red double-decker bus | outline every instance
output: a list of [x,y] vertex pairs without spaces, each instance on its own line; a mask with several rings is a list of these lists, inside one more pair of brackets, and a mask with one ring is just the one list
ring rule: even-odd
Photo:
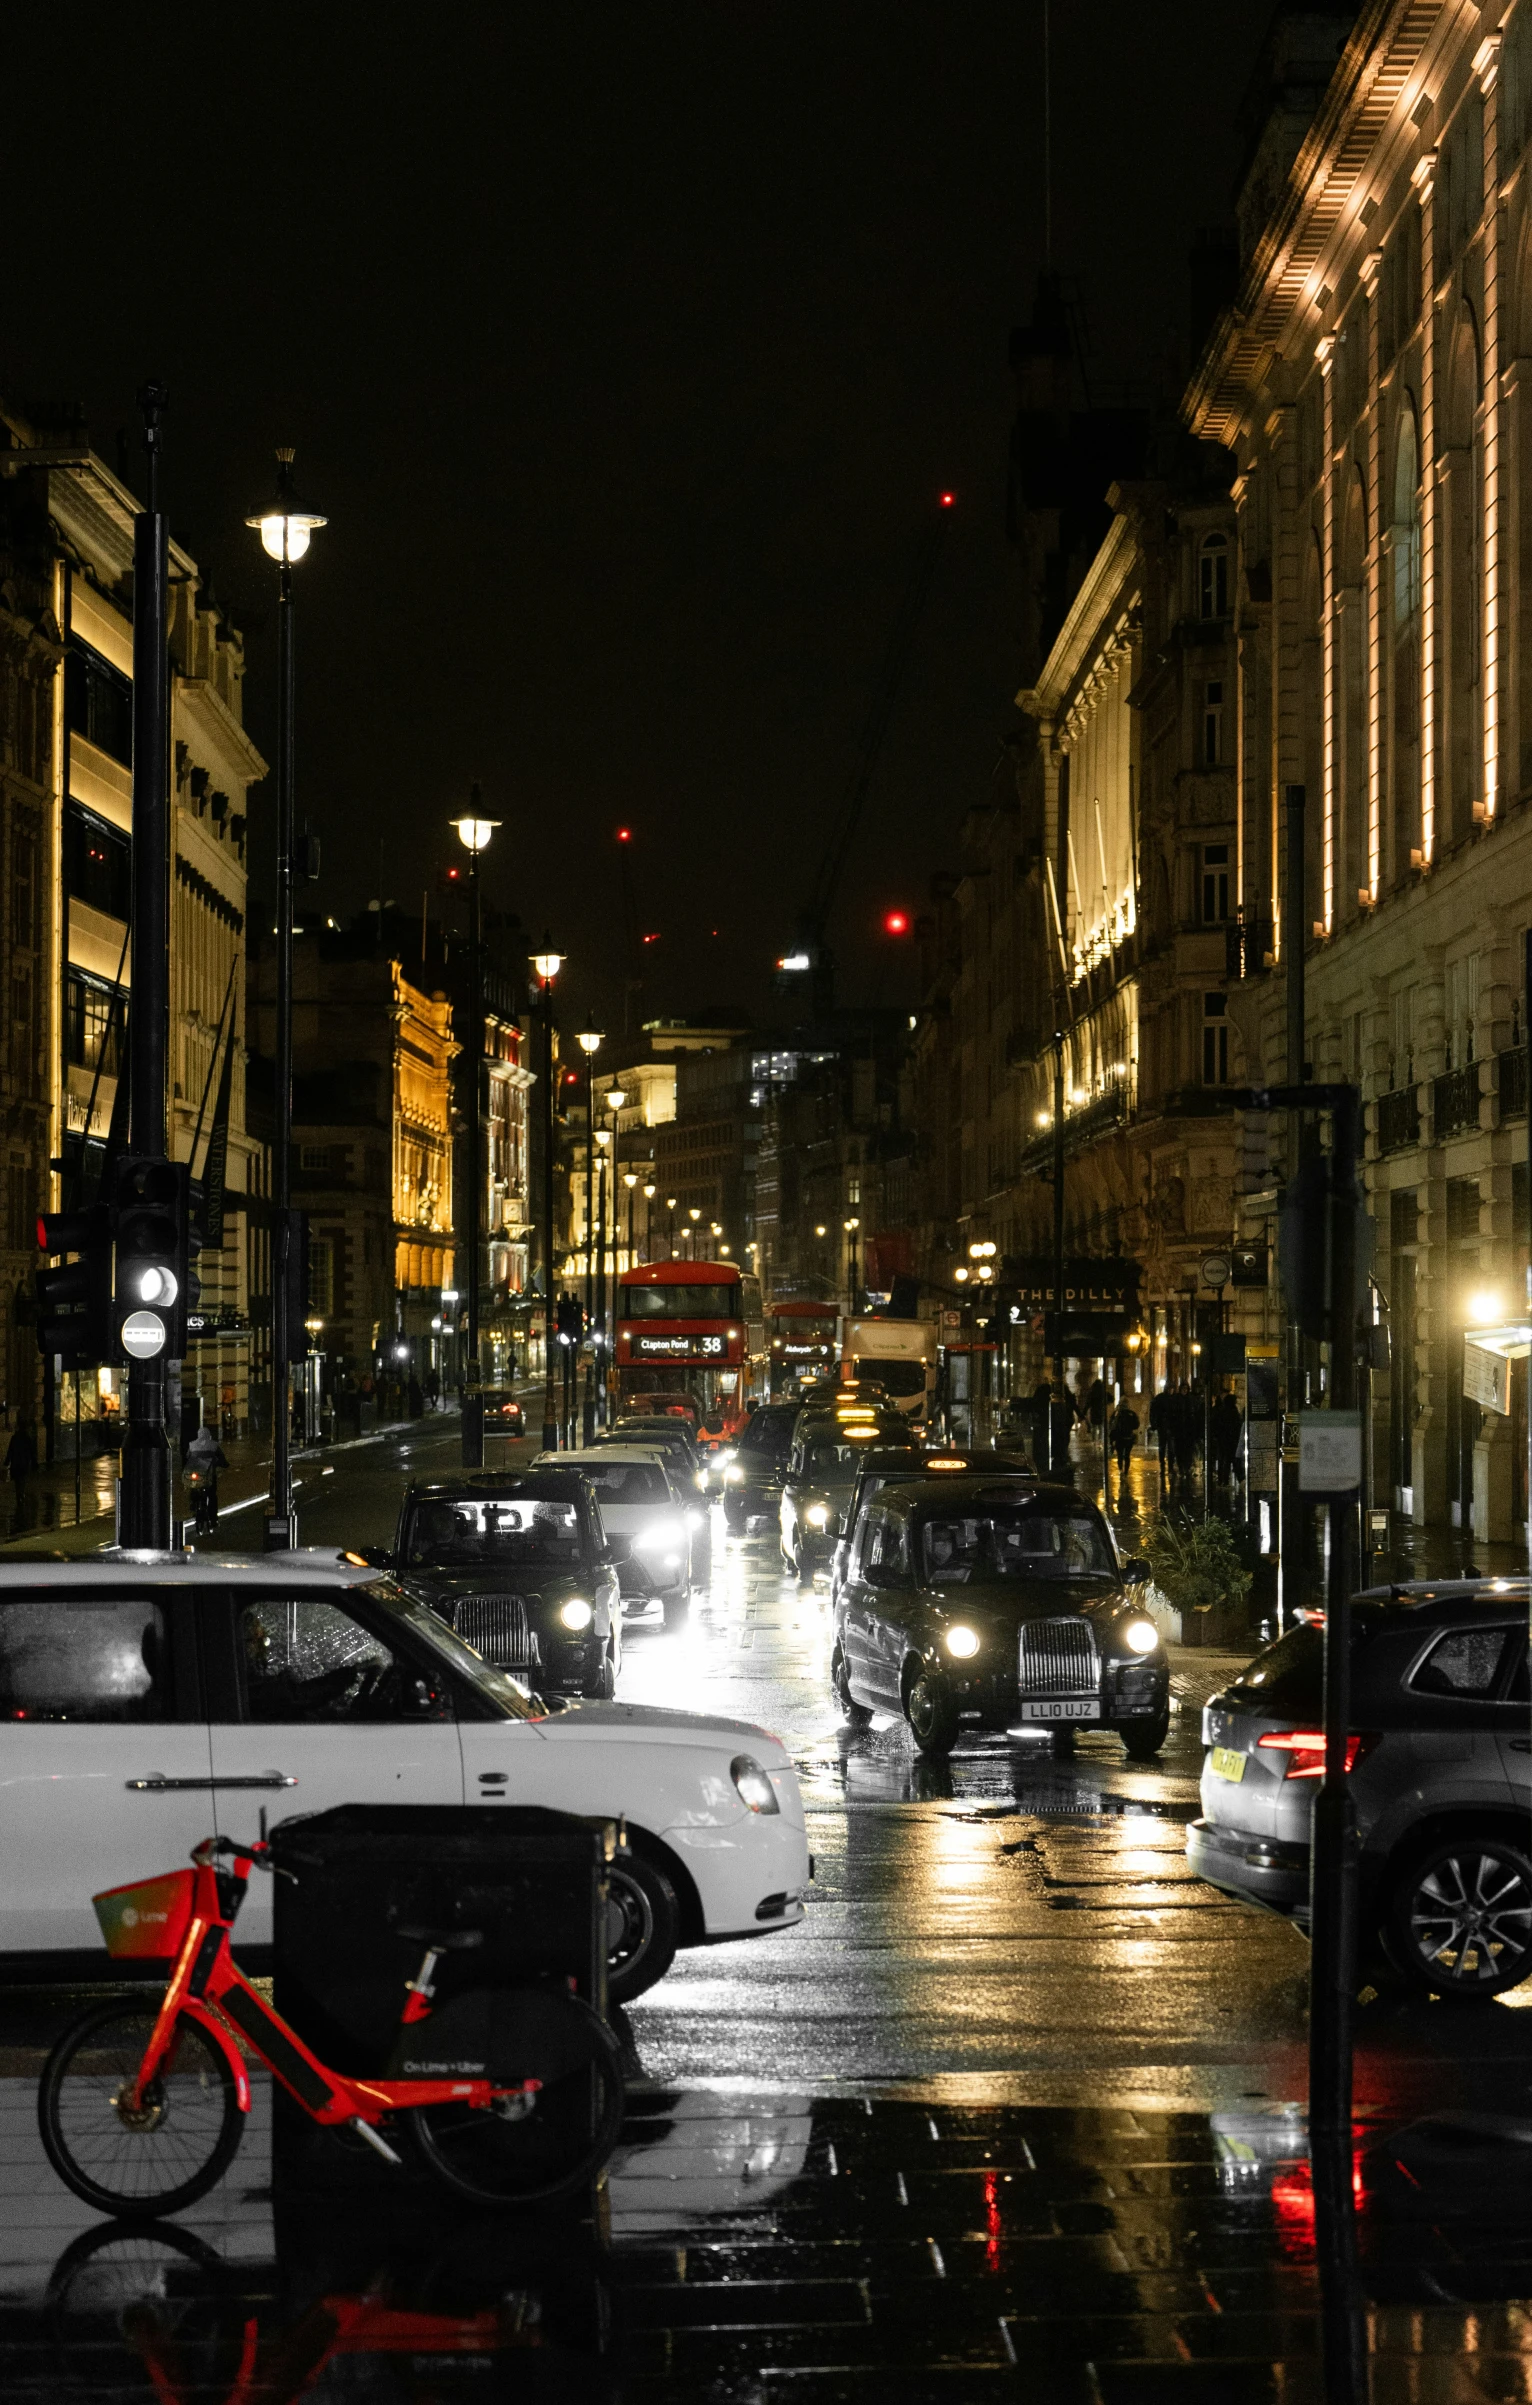
[[764,1333],[759,1282],[730,1261],[671,1261],[629,1269],[618,1276],[615,1366],[620,1396],[667,1392],[690,1394],[706,1412],[718,1406],[731,1418],[742,1413],[746,1399],[764,1383]]

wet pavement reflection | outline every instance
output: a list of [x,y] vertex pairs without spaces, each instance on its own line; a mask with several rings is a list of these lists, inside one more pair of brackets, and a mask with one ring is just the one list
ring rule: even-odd
[[[255,2126],[229,2180],[191,2214],[154,2233],[94,2222],[46,2170],[32,2112],[41,2051],[72,2002],[38,1992],[0,1996],[0,2370],[6,2396],[277,2404],[289,2398],[594,2400],[1076,2399],[1080,2401],[1532,2398],[1532,1996],[1464,2014],[1390,1991],[1359,2014],[1358,2135],[1349,2156],[1311,2165],[1304,2127],[1307,1948],[1288,1926],[1222,1899],[1185,1872],[1183,1826],[1197,1809],[1200,1704],[1230,1665],[1178,1654],[1171,1740],[1157,1765],[1130,1765],[1115,1738],[1085,1735],[1067,1759],[1033,1736],[966,1736],[945,1765],[921,1762],[901,1724],[846,1730],[829,1700],[827,1602],[781,1575],[773,1543],[716,1529],[712,1578],[677,1631],[644,1614],[628,1623],[619,1695],[762,1722],[783,1736],[799,1766],[817,1875],[802,1926],[749,1942],[692,1950],[628,2013],[629,2113],[608,2181],[576,2211],[500,2221],[459,2215],[433,2190],[291,2117],[258,2081]],[[398,1490],[375,1462],[334,1484],[304,1530],[311,1541],[385,1541]]]
[[[1532,2354],[1532,2124],[1500,2115],[1440,2115],[1367,2135],[1344,2166],[1357,2232],[1349,2277],[1326,2277],[1324,2168],[1311,2169],[1297,2107],[1213,2114],[1086,2108],[936,2106],[900,2100],[686,2093],[651,2085],[636,2100],[607,2186],[580,2208],[516,2220],[457,2215],[409,2179],[263,2114],[267,2157],[248,2184],[157,2230],[85,2221],[70,2200],[39,2194],[37,2219],[9,2230],[0,2304],[7,2397],[214,2399],[514,2397],[519,2400],[1029,2397],[1092,2400],[1526,2397]],[[1340,2384],[1347,2347],[1359,2350],[1371,2387]]]

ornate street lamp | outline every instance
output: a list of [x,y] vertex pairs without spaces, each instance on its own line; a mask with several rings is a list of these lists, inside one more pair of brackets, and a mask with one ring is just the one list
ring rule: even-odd
[[258,532],[264,551],[278,566],[276,1086],[272,1178],[273,1214],[271,1248],[273,1466],[270,1504],[265,1523],[266,1550],[290,1550],[298,1540],[291,1473],[290,1365],[296,1348],[289,1266],[295,1238],[291,1208],[294,777],[294,655],[292,565],[308,553],[313,532],[327,524],[327,518],[300,503],[291,479],[292,448],[278,449],[276,487],[272,498],[245,521]]

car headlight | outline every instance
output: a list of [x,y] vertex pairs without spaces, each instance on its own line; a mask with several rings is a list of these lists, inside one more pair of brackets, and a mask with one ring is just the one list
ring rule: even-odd
[[1154,1622],[1144,1619],[1136,1619],[1125,1626],[1120,1633],[1123,1642],[1130,1652],[1139,1655],[1146,1655],[1154,1650],[1159,1642],[1159,1632]]
[[675,1546],[684,1541],[685,1529],[677,1520],[665,1520],[653,1523],[641,1530],[633,1539],[633,1548],[647,1553],[657,1551],[668,1546]]
[[718,1459],[725,1465],[732,1463],[737,1457],[737,1448],[726,1447],[721,1449]]
[[808,1506],[805,1513],[806,1522],[810,1527],[820,1530],[827,1528],[830,1517],[829,1508],[823,1504],[816,1503]]
[[773,1785],[767,1773],[755,1759],[748,1755],[739,1755],[731,1762],[731,1777],[743,1801],[751,1811],[763,1815],[779,1814],[780,1807]]
[[743,1482],[745,1475],[744,1470],[732,1463],[725,1468],[723,1475],[726,1483],[738,1483]]
[[948,1650],[957,1659],[968,1659],[976,1654],[980,1646],[979,1634],[967,1625],[957,1624],[946,1632],[945,1642]]
[[593,1607],[589,1601],[579,1598],[571,1598],[561,1606],[559,1616],[563,1625],[572,1631],[582,1631],[589,1627],[593,1619]]

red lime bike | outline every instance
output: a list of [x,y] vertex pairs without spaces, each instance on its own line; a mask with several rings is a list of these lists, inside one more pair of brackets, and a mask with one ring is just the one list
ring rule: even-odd
[[482,1930],[399,1927],[399,1938],[425,1950],[417,1972],[407,1982],[392,2057],[382,2078],[359,2078],[330,2070],[242,1975],[230,1953],[230,1935],[253,1868],[272,1869],[267,1844],[208,1838],[192,1851],[193,1866],[93,1898],[110,1954],[121,1960],[174,1959],[172,1975],[158,2006],[117,1995],[87,2010],[58,2038],[41,2076],[38,2104],[41,2139],[52,2166],[75,2194],[104,2213],[138,2218],[177,2213],[222,2178],[240,2143],[252,2100],[242,2046],[259,2058],[316,2124],[352,2131],[396,2167],[402,2160],[382,2130],[400,2116],[427,2168],[454,2193],[479,2205],[512,2207],[541,2202],[587,2185],[610,2160],[624,2116],[621,2049],[602,2016],[567,1988],[488,1986],[462,1991],[438,2006],[433,1985],[443,1956],[482,1946]]

